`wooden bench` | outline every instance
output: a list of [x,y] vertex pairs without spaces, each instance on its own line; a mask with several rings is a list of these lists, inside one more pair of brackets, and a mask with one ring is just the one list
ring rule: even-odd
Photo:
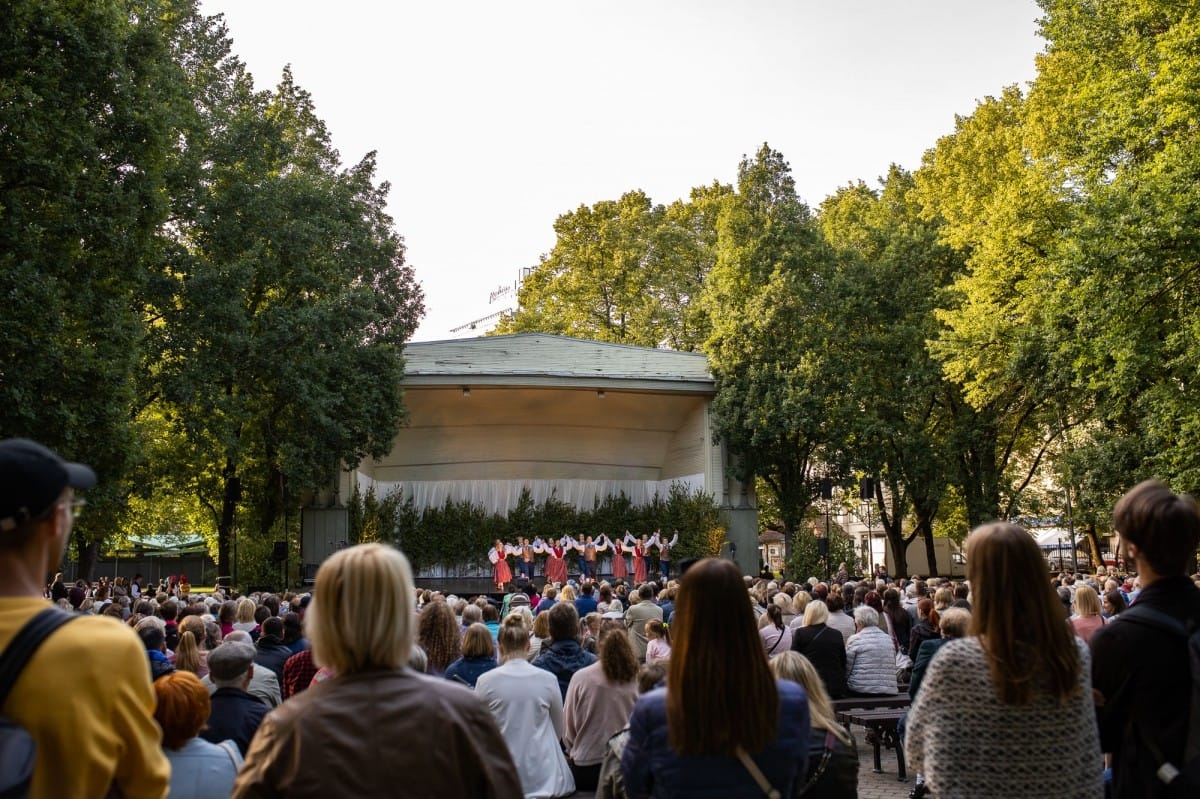
[[886,745],[894,748],[897,757],[898,781],[907,780],[906,764],[897,726],[899,720],[907,711],[907,707],[894,707],[863,709],[848,709],[837,711],[838,720],[847,725],[856,724],[865,728],[873,746],[873,769],[875,773],[882,773],[881,747]]
[[907,708],[911,704],[911,699],[907,693],[902,693],[891,695],[878,695],[855,697],[847,697],[831,700],[835,713],[848,710],[861,709]]

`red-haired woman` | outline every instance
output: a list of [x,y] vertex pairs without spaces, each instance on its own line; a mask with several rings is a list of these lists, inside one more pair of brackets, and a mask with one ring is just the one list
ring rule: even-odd
[[207,689],[195,674],[180,670],[162,676],[153,683],[156,696],[155,718],[162,730],[164,752],[171,765],[170,796],[185,796],[197,799],[230,797],[236,775],[242,764],[242,755],[233,740],[215,744],[197,737],[211,713],[211,700]]
[[667,688],[658,688],[640,697],[631,715],[629,739],[620,763],[629,798],[707,796],[760,798],[777,790],[781,796],[793,796],[807,765],[809,742],[808,697],[798,684],[775,680],[770,673],[741,573],[730,560],[708,559],[696,563],[682,578],[671,625],[673,649],[668,668]]

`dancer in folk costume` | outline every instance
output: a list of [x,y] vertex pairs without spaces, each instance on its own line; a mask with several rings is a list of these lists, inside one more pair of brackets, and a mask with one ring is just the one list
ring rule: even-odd
[[567,545],[571,540],[567,537],[563,537],[551,544],[548,549],[548,555],[546,563],[546,576],[549,581],[562,584],[567,582],[567,567],[565,561],[565,556],[567,549]]
[[650,543],[657,546],[659,551],[659,566],[664,583],[669,580],[670,574],[671,550],[678,542],[678,531],[675,531],[673,536],[670,541],[666,541],[660,531],[656,531],[655,535]]
[[499,590],[503,590],[505,584],[511,582],[512,578],[511,570],[506,560],[507,556],[512,553],[512,549],[497,538],[493,547],[489,550],[488,557],[494,568],[493,573],[493,580]]
[[[614,579],[624,579],[628,577],[628,567],[625,557],[626,546],[622,540],[613,540],[606,537],[613,552],[612,565],[612,572]],[[626,536],[630,535],[627,530]]]
[[518,568],[521,575],[529,580],[533,580],[535,568],[535,555],[548,552],[547,548],[539,538],[535,538],[532,542],[526,537],[521,537],[513,549],[518,558]]
[[634,583],[639,585],[647,581],[648,575],[646,559],[649,549],[648,537],[644,535],[635,541],[633,551]]
[[609,547],[606,537],[602,536],[597,540],[588,534],[582,542],[572,541],[573,548],[580,553],[580,561],[581,579],[595,580],[597,576],[598,560],[598,552],[605,550]]

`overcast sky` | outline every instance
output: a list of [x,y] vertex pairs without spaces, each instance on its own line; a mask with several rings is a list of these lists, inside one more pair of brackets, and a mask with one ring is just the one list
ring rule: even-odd
[[451,329],[503,309],[488,298],[554,246],[553,221],[562,213],[640,188],[659,204],[686,197],[693,185],[734,181],[739,160],[766,142],[789,159],[801,197],[814,207],[838,187],[861,179],[873,183],[894,162],[915,170],[923,154],[983,97],[1034,78],[1039,10],[1034,0],[693,0],[610,2],[495,0],[201,0],[204,14],[224,13],[237,53],[263,88],[275,85],[285,64],[291,64],[297,84],[309,90],[347,165],[377,150],[380,179],[391,183],[389,208],[426,297],[427,314],[414,340],[426,341],[480,334],[488,325],[452,333]]

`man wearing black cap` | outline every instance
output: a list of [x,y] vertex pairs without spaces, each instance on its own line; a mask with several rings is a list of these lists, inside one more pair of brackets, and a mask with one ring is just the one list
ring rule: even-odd
[[[111,790],[129,799],[141,797],[160,799],[168,792],[170,768],[160,747],[160,733],[153,717],[155,698],[141,642],[131,629],[110,617],[81,616],[59,628],[42,643],[17,680],[3,710],[33,736],[37,746],[37,760],[30,792],[30,797],[103,796]],[[60,564],[81,503],[73,491],[93,487],[97,478],[88,466],[68,462],[38,443],[23,439],[0,440],[0,647],[6,647],[22,627],[49,605],[42,594],[45,580]]]

